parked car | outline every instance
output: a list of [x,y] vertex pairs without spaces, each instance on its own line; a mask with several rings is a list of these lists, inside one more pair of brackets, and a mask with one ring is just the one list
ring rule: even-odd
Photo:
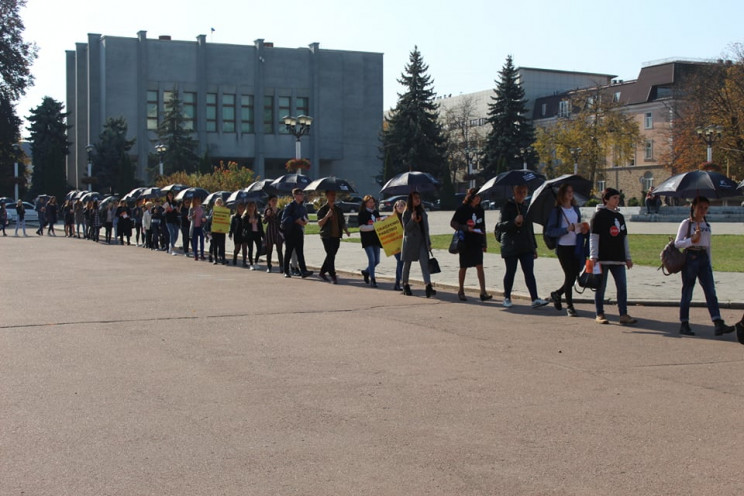
[[[39,224],[38,212],[34,209],[34,205],[28,202],[23,202],[25,210],[25,218],[26,224]],[[14,226],[16,221],[17,214],[16,209],[16,203],[12,202],[6,204],[6,208],[8,215],[9,227],[10,225]]]
[[[379,211],[393,211],[393,206],[398,200],[402,200],[407,201],[408,195],[398,195],[381,200],[378,207]],[[440,210],[440,207],[434,203],[426,200],[422,200],[422,204],[425,210],[429,211],[433,211]]]
[[356,213],[360,210],[362,203],[362,197],[356,196],[351,196],[347,198],[336,203],[338,207],[345,213]]

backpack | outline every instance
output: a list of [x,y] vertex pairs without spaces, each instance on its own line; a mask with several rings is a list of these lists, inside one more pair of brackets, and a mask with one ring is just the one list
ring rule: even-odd
[[[543,227],[542,237],[544,243],[549,250],[556,250],[558,238],[548,236],[546,232],[549,224],[549,220]],[[555,207],[554,211],[557,212],[559,207]],[[557,219],[557,214],[556,217]]]
[[[662,270],[662,273],[666,276],[680,272],[684,267],[686,260],[686,255],[675,246],[675,240],[673,237],[669,237],[669,241],[660,254],[661,266],[656,270]],[[690,238],[691,228],[691,219],[688,224],[687,237]]]

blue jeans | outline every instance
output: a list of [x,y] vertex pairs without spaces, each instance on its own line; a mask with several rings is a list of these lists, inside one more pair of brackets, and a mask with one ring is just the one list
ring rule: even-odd
[[399,284],[402,278],[403,262],[401,259],[401,253],[399,252],[394,255],[394,256],[396,260],[396,283]]
[[521,265],[524,278],[532,301],[538,299],[537,286],[534,274],[534,253],[530,252],[514,256],[504,257],[506,270],[503,281],[504,287],[504,298],[511,298],[511,293],[517,269],[517,262]]
[[[200,225],[199,227],[193,227],[192,240],[192,247],[194,254],[195,259],[199,255],[204,259],[204,238],[203,229]],[[197,250],[197,244],[198,240],[200,243],[200,251]]]
[[709,313],[713,321],[720,319],[720,314],[711,264],[707,251],[686,251],[686,262],[681,272],[682,280],[682,286],[680,308],[680,322],[689,322],[689,311],[696,279],[699,280],[700,284],[703,289]]
[[179,224],[175,223],[168,223],[166,224],[169,235],[171,250],[174,250],[180,228]]
[[627,290],[626,267],[623,263],[622,265],[602,265],[602,279],[600,287],[596,290],[595,299],[596,315],[604,315],[604,297],[609,273],[612,273],[616,288],[618,308],[620,316],[627,314]]
[[364,247],[364,249],[368,259],[368,265],[366,270],[369,274],[369,277],[375,279],[375,268],[380,262],[380,247],[376,245]]

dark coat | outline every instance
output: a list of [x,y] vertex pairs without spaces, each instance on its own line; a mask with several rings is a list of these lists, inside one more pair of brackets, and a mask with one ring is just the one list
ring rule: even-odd
[[412,220],[411,211],[407,209],[403,214],[403,219],[404,234],[401,252],[401,261],[418,261],[422,243],[428,249],[431,245],[429,232],[428,217],[424,209],[420,208],[421,222],[415,222]]
[[527,209],[527,205],[523,204],[517,205],[513,198],[507,201],[501,209],[501,215],[500,222],[496,225],[496,229],[502,231],[501,252],[502,258],[518,256],[528,253],[537,253],[537,246],[532,223],[525,220],[522,226],[517,226],[513,220],[519,215],[525,216]]

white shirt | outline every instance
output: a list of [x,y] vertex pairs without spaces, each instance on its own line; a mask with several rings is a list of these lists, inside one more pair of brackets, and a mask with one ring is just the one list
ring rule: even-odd
[[[568,228],[569,224],[574,224],[578,223],[578,215],[573,207],[566,208],[561,206],[562,213],[559,213],[561,227]],[[569,231],[558,239],[558,245],[565,246],[576,246],[576,231]]]

